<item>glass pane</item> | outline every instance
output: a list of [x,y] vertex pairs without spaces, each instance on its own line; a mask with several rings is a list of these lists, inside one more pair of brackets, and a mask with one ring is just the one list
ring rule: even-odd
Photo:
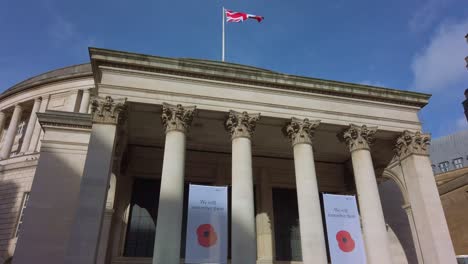
[[129,221],[127,230],[126,243],[124,252],[124,256],[135,257],[152,257],[153,253],[155,230],[157,215],[157,211],[159,199],[160,182],[156,180],[135,179],[133,187]]
[[273,188],[273,195],[274,218],[275,238],[276,260],[285,261],[302,261],[302,256],[300,238],[299,220],[297,200],[297,195],[295,190],[291,189],[281,189]]

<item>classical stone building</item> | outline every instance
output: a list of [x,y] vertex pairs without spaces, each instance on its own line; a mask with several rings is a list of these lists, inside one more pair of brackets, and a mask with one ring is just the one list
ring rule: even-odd
[[368,263],[456,263],[455,255],[428,155],[429,136],[420,132],[421,126],[417,114],[427,103],[430,96],[425,94],[295,76],[234,64],[200,60],[164,58],[109,50],[90,48],[90,63],[57,70],[31,78],[5,91],[0,97],[0,123],[2,134],[0,170],[1,187],[0,252],[3,261],[17,264],[46,263],[50,264],[135,263],[175,264],[184,259],[187,184],[229,185],[230,231],[229,259],[236,264],[263,263],[327,263],[329,259],[322,212],[321,193],[357,194]]
[[468,210],[464,210],[468,205],[468,130],[464,130],[456,133],[433,140],[430,149],[430,156],[438,187],[454,247],[457,255],[468,255],[468,221]]

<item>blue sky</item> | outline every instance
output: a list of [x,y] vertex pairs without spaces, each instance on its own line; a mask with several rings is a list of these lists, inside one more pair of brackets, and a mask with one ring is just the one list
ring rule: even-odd
[[465,67],[464,57],[468,55],[468,45],[463,38],[468,31],[468,5],[466,0],[394,0],[390,1],[352,0],[233,0],[229,1],[201,0],[182,1],[132,0],[67,1],[49,0],[3,0],[0,5],[0,91],[4,90],[20,81],[40,73],[57,68],[89,61],[87,47],[92,46],[161,56],[198,58],[220,60],[221,52],[221,7],[265,16],[265,21],[260,24],[253,20],[242,24],[226,24],[227,61],[255,66],[291,74],[423,92],[433,94],[430,103],[421,113],[424,130],[438,137],[468,128],[461,104],[464,99],[463,91],[468,87],[468,72]]

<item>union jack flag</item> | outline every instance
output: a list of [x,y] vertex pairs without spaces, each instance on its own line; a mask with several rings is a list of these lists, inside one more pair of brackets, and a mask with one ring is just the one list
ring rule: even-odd
[[226,9],[225,12],[226,18],[226,22],[233,22],[235,23],[242,22],[250,18],[250,19],[254,19],[260,22],[264,19],[264,17],[240,12],[236,12],[229,10]]

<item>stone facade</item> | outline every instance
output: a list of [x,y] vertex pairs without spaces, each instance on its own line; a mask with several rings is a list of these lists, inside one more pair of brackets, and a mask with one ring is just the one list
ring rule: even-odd
[[[430,95],[355,84],[286,75],[252,67],[211,61],[165,58],[90,48],[91,65],[78,65],[37,76],[15,86],[0,95],[0,130],[4,130],[0,166],[0,196],[6,197],[0,221],[0,256],[4,262],[13,257],[13,264],[34,263],[121,263],[180,263],[183,257],[185,186],[189,183],[231,186],[231,263],[328,263],[327,245],[321,213],[320,192],[356,194],[358,198],[368,263],[438,263],[456,263],[443,212],[425,149],[426,139],[421,140],[419,110],[427,104]],[[278,201],[285,202],[283,195],[293,192],[294,197],[289,206],[297,209],[297,219],[289,219],[287,215],[278,215]],[[386,179],[397,185],[401,199],[387,199],[382,189]],[[403,207],[403,218],[387,213],[387,208]],[[285,237],[282,227],[275,224],[275,220],[290,221]],[[30,193],[27,204],[23,203],[24,192]],[[19,239],[15,234],[20,219]],[[24,133],[18,127],[27,123]],[[286,239],[290,247],[281,246]],[[150,231],[141,236],[142,229]],[[425,238],[421,244],[417,237]]]

